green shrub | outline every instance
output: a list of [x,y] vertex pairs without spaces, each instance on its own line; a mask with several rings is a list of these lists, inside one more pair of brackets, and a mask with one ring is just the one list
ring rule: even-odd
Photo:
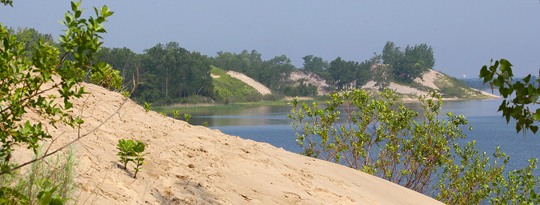
[[[66,52],[61,54],[59,49],[51,45],[39,41],[39,45],[35,47],[31,58],[26,57],[23,42],[17,40],[16,36],[10,34],[6,28],[0,25],[0,41],[4,47],[0,49],[0,80],[4,86],[0,92],[0,103],[2,107],[0,115],[3,132],[0,132],[0,137],[2,144],[0,151],[0,158],[5,159],[1,167],[2,173],[9,172],[13,168],[9,164],[13,144],[20,144],[36,151],[39,142],[52,137],[43,130],[43,124],[26,121],[22,121],[22,117],[29,110],[37,112],[53,126],[57,123],[62,123],[73,127],[81,125],[84,121],[71,115],[72,99],[81,97],[85,93],[84,88],[76,88],[77,83],[84,81],[87,77],[95,83],[100,84],[112,89],[117,89],[120,85],[121,80],[117,72],[113,72],[107,64],[95,60],[95,55],[103,42],[99,42],[100,34],[106,32],[103,26],[106,18],[114,13],[105,6],[95,10],[97,17],[90,17],[86,19],[80,18],[83,10],[79,8],[80,2],[71,3],[72,11],[66,13],[65,21],[61,22],[67,27],[64,35],[59,39],[61,48]],[[43,87],[48,82],[53,81],[53,74],[62,78],[50,88]],[[46,88],[54,93],[47,96],[42,95]],[[69,54],[73,55],[73,61],[64,58]]]
[[[326,107],[320,110],[315,102],[311,108],[303,102],[300,106],[295,99],[291,103],[293,108],[289,116],[293,121],[293,128],[299,130],[297,142],[304,150],[303,154],[346,165],[397,183],[422,193],[427,190],[432,176],[443,164],[451,161],[450,146],[456,139],[464,137],[459,127],[464,125],[468,122],[461,116],[449,116],[449,120],[438,121],[438,115],[441,102],[431,99],[439,97],[434,92],[429,100],[427,97],[420,98],[424,108],[424,122],[418,123],[414,120],[419,114],[400,104],[397,108],[393,105],[398,96],[391,92],[380,93],[387,100],[372,100],[364,90],[355,90],[331,94],[332,100],[327,102]],[[344,116],[340,116],[343,110]]]
[[322,109],[314,102],[311,107],[305,103],[299,104],[296,97],[291,103],[292,109],[288,116],[292,121],[293,128],[297,131],[297,142],[304,150],[302,154],[345,165],[388,180],[419,192],[429,195],[448,204],[477,204],[489,201],[496,204],[517,203],[535,204],[540,202],[537,194],[540,190],[537,183],[540,179],[533,176],[531,170],[536,167],[536,160],[531,160],[530,165],[520,170],[505,173],[504,168],[509,158],[497,148],[492,159],[474,148],[475,141],[462,147],[455,143],[457,139],[466,137],[461,130],[467,123],[465,117],[448,113],[445,119],[439,120],[439,112],[442,105],[441,96],[435,92],[418,98],[422,104],[424,111],[422,115],[400,104],[396,106],[397,95],[388,91],[380,93],[386,100],[372,99],[363,89],[330,94],[331,98]]

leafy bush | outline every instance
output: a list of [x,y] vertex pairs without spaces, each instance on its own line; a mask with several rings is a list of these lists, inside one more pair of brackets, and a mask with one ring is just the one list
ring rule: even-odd
[[[84,87],[77,87],[79,83],[87,80],[113,90],[118,90],[121,86],[121,77],[107,64],[94,59],[102,44],[99,40],[101,34],[106,32],[103,25],[108,17],[114,14],[106,6],[94,9],[97,17],[81,18],[83,9],[79,8],[81,2],[71,2],[71,11],[66,12],[64,21],[60,22],[66,26],[66,30],[59,40],[60,49],[39,39],[31,54],[27,52],[24,43],[0,24],[0,72],[0,113],[1,123],[0,140],[2,144],[0,150],[1,179],[2,183],[0,203],[61,204],[69,198],[69,192],[73,189],[72,172],[74,161],[73,155],[63,164],[57,166],[56,162],[42,160],[46,157],[68,146],[67,145],[41,156],[38,144],[52,137],[44,127],[43,123],[22,119],[29,111],[40,114],[41,120],[46,121],[54,127],[59,123],[74,127],[78,127],[84,122],[71,111],[73,99],[82,97],[85,92]],[[36,159],[18,166],[11,158],[15,143],[33,150]],[[28,164],[32,164],[27,175],[19,176],[18,169]],[[0,0],[2,4],[12,6],[12,0]]]
[[[300,107],[295,99],[292,103],[292,112],[289,116],[293,121],[293,127],[300,130],[297,141],[304,149],[303,154],[346,165],[397,183],[419,192],[426,191],[433,175],[440,166],[451,161],[450,146],[456,139],[464,137],[459,127],[464,125],[468,122],[461,116],[448,115],[448,120],[438,121],[438,115],[441,104],[440,95],[438,101],[424,97],[420,98],[424,108],[424,122],[419,123],[414,120],[419,114],[401,105],[394,109],[394,102],[398,97],[392,92],[381,93],[387,100],[372,100],[364,90],[355,90],[345,92],[331,94],[332,100],[327,102],[327,106],[320,110],[315,102],[311,108],[304,103]],[[431,98],[437,97],[436,93],[432,93]],[[340,115],[343,110],[344,116]]]
[[[72,106],[71,99],[80,98],[84,93],[84,88],[77,88],[76,84],[84,80],[87,75],[92,79],[96,79],[95,83],[106,84],[111,88],[119,87],[116,80],[101,83],[97,80],[107,75],[111,79],[118,79],[117,73],[111,71],[108,65],[94,60],[94,56],[103,42],[99,42],[100,34],[105,32],[103,25],[106,18],[113,14],[106,6],[95,10],[97,18],[91,17],[87,19],[81,19],[82,9],[79,9],[80,2],[71,4],[72,11],[66,13],[63,24],[67,27],[65,34],[61,36],[60,45],[66,52],[62,54],[57,48],[39,41],[39,45],[35,48],[31,59],[25,57],[25,50],[22,42],[8,32],[6,28],[0,25],[0,42],[4,45],[0,49],[0,77],[1,81],[0,98],[1,107],[0,112],[2,132],[0,132],[0,139],[2,143],[0,150],[0,158],[5,159],[1,167],[2,173],[10,172],[11,168],[9,164],[13,144],[20,144],[25,145],[36,153],[39,142],[51,137],[43,128],[42,123],[32,123],[28,121],[22,121],[22,116],[30,110],[38,113],[53,126],[57,123],[63,123],[73,127],[82,124],[83,120],[72,115],[70,110]],[[53,82],[53,73],[61,78],[48,89],[44,85],[48,82]],[[55,91],[58,93],[47,96],[42,95],[47,91]],[[73,55],[74,61],[64,59],[68,54]],[[1,1],[6,4],[10,2]]]
[[288,117],[293,120],[292,126],[297,131],[297,142],[304,150],[303,154],[309,156],[345,165],[388,180],[422,193],[429,194],[448,204],[479,204],[490,200],[494,203],[539,203],[537,183],[540,179],[533,176],[530,171],[536,167],[536,161],[532,160],[528,167],[505,174],[503,169],[508,162],[508,157],[497,148],[492,159],[474,148],[474,141],[462,147],[457,144],[456,139],[465,138],[461,130],[467,123],[465,117],[448,113],[445,119],[439,120],[439,112],[442,105],[441,95],[434,92],[418,98],[422,104],[424,111],[422,115],[410,109],[405,108],[402,104],[396,105],[397,96],[389,91],[380,93],[386,100],[373,99],[363,89],[330,94],[331,98],[322,109],[314,102],[311,107],[305,103],[299,104],[296,97],[291,103],[292,109]]

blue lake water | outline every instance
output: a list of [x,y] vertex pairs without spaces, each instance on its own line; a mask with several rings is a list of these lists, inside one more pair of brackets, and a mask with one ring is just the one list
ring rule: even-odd
[[[451,112],[455,115],[464,115],[467,119],[472,127],[472,132],[465,128],[463,131],[468,137],[457,142],[463,144],[476,139],[476,148],[483,152],[487,152],[488,156],[491,156],[497,146],[501,146],[501,150],[510,156],[510,162],[507,170],[511,170],[529,165],[527,160],[531,158],[540,158],[540,136],[529,133],[523,136],[523,133],[517,134],[513,122],[507,123],[497,110],[503,99],[487,99],[483,100],[451,101],[444,102],[440,117],[444,117],[446,112]],[[201,125],[207,121],[209,128],[221,130],[224,133],[260,142],[265,142],[292,152],[301,153],[302,149],[296,144],[296,132],[290,125],[291,121],[287,118],[287,114],[290,113],[290,106],[254,106],[234,107],[215,110],[201,110],[190,113],[192,116],[190,123]],[[404,105],[414,109],[419,109],[419,104],[409,103]],[[537,168],[535,175],[540,176]]]

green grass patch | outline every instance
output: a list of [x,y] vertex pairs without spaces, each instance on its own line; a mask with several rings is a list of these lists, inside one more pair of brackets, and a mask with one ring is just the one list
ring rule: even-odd
[[435,79],[434,84],[441,89],[440,90],[440,91],[443,95],[443,97],[448,98],[456,97],[465,99],[484,98],[488,96],[482,95],[481,96],[481,92],[472,89],[468,86],[467,86],[465,82],[459,80],[453,77],[448,76],[443,74],[442,76]]
[[263,99],[263,95],[259,93],[256,89],[241,81],[228,75],[226,71],[213,66],[212,65],[211,74],[221,76],[217,78],[213,78],[214,91],[220,100],[225,103],[246,102],[258,101]]

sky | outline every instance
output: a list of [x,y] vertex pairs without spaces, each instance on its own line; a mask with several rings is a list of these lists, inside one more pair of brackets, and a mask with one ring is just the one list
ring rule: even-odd
[[[126,47],[137,53],[141,53],[159,43],[177,42],[189,51],[196,51],[209,56],[215,56],[218,51],[239,53],[243,50],[258,50],[264,60],[283,55],[288,56],[296,67],[302,67],[304,55],[313,55],[321,57],[329,62],[340,56],[343,60],[364,61],[374,56],[374,52],[381,53],[386,42],[391,41],[402,47],[424,43],[432,47],[436,61],[434,69],[455,77],[477,77],[482,66],[490,64],[490,60],[507,59],[512,62],[515,76],[539,75],[540,63],[540,2],[536,0],[492,0],[488,1],[464,0],[440,1],[427,0],[391,1],[344,0],[336,1],[304,0],[289,0],[257,1],[251,0],[217,1],[202,0],[194,1],[181,0],[147,1],[135,0],[101,1],[84,1],[81,6],[88,9],[82,15],[95,15],[92,7],[107,5],[115,14],[109,18],[105,26],[107,34],[103,35],[104,47]],[[64,28],[57,20],[63,19],[66,11],[70,10],[70,3],[66,1],[19,1],[14,2],[12,7],[0,6],[0,21],[3,26],[36,28],[40,33],[50,33],[57,39]]]

